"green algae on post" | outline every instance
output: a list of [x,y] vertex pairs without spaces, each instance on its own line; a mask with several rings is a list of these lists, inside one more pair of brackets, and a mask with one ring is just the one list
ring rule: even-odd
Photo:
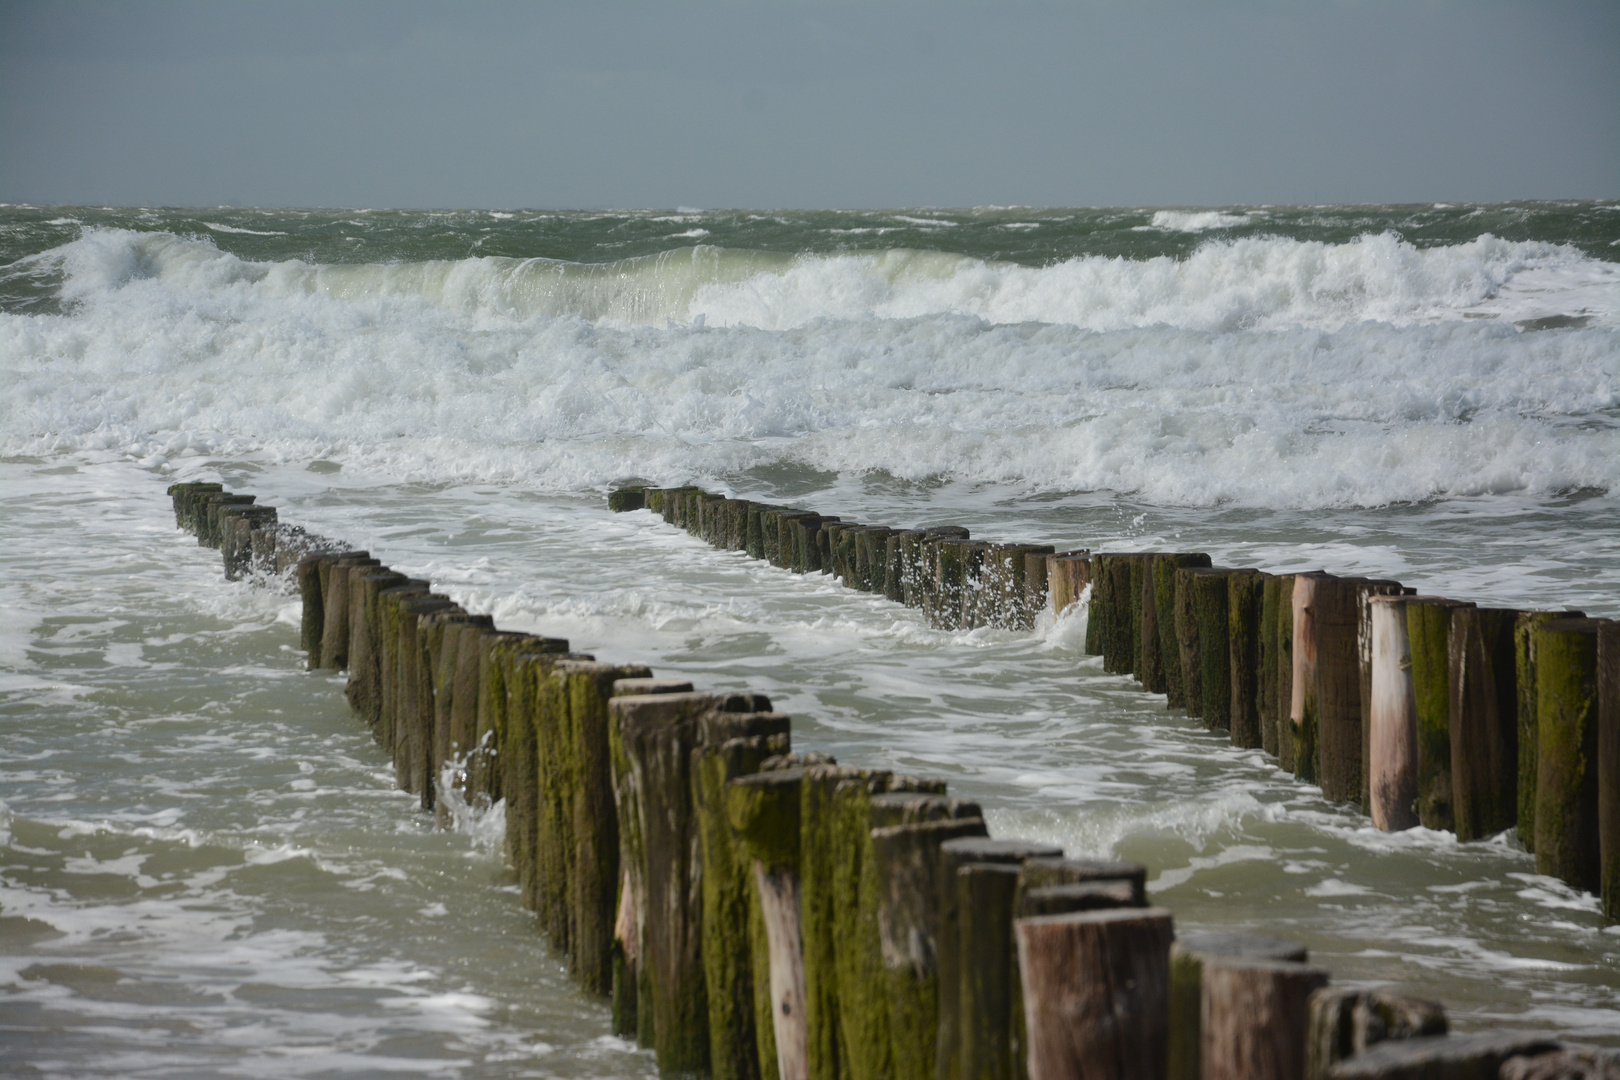
[[1177,634],[1177,619],[1175,573],[1177,569],[1207,567],[1211,565],[1210,556],[1200,553],[1161,553],[1153,556],[1150,563],[1155,611],[1154,621],[1159,637],[1159,659],[1168,707],[1186,708],[1187,700],[1180,639]]
[[1411,654],[1413,690],[1416,711],[1418,815],[1426,828],[1449,831],[1453,828],[1450,715],[1449,637],[1453,610],[1465,603],[1437,597],[1411,597],[1405,606]]
[[1204,1074],[1202,1066],[1203,1028],[1202,1020],[1203,980],[1205,963],[1219,956],[1303,963],[1308,959],[1307,948],[1294,941],[1268,935],[1232,933],[1206,933],[1185,936],[1170,946],[1168,964],[1168,1080],[1201,1080]]
[[1535,627],[1538,750],[1535,829],[1537,873],[1557,877],[1576,888],[1595,893],[1601,886],[1598,822],[1598,620],[1584,619],[1551,619]]

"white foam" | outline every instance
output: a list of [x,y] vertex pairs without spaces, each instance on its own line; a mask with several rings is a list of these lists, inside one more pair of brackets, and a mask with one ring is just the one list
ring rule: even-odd
[[1196,233],[1213,229],[1227,228],[1249,224],[1255,215],[1248,213],[1235,214],[1218,211],[1185,211],[1161,210],[1155,212],[1148,225],[1133,227],[1139,230],[1155,229],[1159,230]]
[[[411,480],[513,480],[550,490],[592,488],[630,474],[672,483],[787,459],[831,471],[1016,484],[1034,490],[1122,490],[1159,503],[1307,507],[1361,505],[1475,495],[1614,489],[1619,476],[1620,274],[1565,247],[1481,239],[1422,251],[1386,234],[1335,246],[1256,237],[1206,244],[1184,260],[1080,259],[1033,269],[920,251],[798,259],[697,247],[601,267],[507,259],[354,266],[246,262],[198,239],[95,228],[54,252],[71,312],[61,316],[0,315],[0,367],[14,391],[0,400],[0,451],[15,454],[110,453],[165,473],[198,455],[266,454],[271,460],[326,460]],[[1586,327],[1526,333],[1512,323],[1551,314],[1578,315]]]

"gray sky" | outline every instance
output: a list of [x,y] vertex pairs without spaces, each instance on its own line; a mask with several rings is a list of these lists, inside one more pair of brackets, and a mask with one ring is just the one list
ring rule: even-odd
[[1478,0],[1234,3],[680,3],[475,4],[242,2],[0,3],[0,201],[44,203],[412,207],[847,207],[933,205],[1146,205],[1516,199],[1620,196],[1620,3],[1495,3]]

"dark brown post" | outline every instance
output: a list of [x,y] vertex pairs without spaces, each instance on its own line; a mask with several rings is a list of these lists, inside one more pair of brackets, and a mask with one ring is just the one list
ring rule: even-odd
[[1327,986],[1314,992],[1308,1002],[1309,1019],[1306,1046],[1305,1080],[1328,1080],[1331,1067],[1338,1062],[1365,1052],[1374,1045],[1388,1040],[1443,1035],[1449,1030],[1444,1010],[1439,1004],[1402,997],[1380,991],[1368,992]]
[[1520,614],[1515,624],[1515,648],[1516,682],[1519,697],[1518,716],[1519,727],[1518,836],[1524,849],[1534,853],[1536,838],[1536,817],[1539,738],[1537,720],[1537,691],[1535,637],[1534,630],[1540,623],[1563,617],[1583,617],[1579,611],[1551,612],[1527,611]]
[[1173,937],[1170,912],[1156,908],[1091,912],[1020,919],[1015,923],[1025,1010],[1029,1032],[1029,1074],[1032,1080],[1161,1080],[1165,1076],[1169,946]]
[[1437,597],[1411,597],[1406,607],[1411,654],[1414,700],[1416,704],[1418,816],[1427,829],[1453,830],[1449,681],[1449,636],[1453,609],[1465,603]]
[[1366,1052],[1338,1063],[1329,1069],[1330,1080],[1499,1080],[1503,1065],[1510,1057],[1555,1052],[1561,1044],[1541,1033],[1488,1030],[1466,1034],[1389,1040],[1374,1046]]
[[1174,589],[1175,632],[1177,637],[1184,703],[1189,717],[1200,718],[1204,717],[1202,661],[1195,576],[1203,570],[1195,567],[1178,567],[1173,571]]
[[1599,630],[1598,665],[1599,669],[1598,766],[1601,899],[1605,916],[1611,922],[1620,921],[1620,622],[1604,619]]
[[1360,611],[1359,590],[1370,583],[1399,589],[1398,583],[1325,576],[1314,579],[1314,625],[1316,649],[1318,781],[1327,800],[1360,803],[1363,747],[1358,634]]
[[1228,640],[1230,683],[1229,724],[1232,745],[1244,748],[1264,748],[1261,715],[1261,620],[1264,586],[1268,576],[1256,570],[1237,570],[1228,577]]
[[1454,608],[1448,641],[1451,766],[1454,824],[1459,841],[1480,840],[1514,827],[1517,819],[1518,746],[1517,695],[1513,632],[1518,611],[1461,606]]
[[1233,571],[1221,568],[1191,570],[1191,579],[1198,631],[1201,679],[1200,697],[1202,717],[1207,727],[1214,729],[1229,728],[1232,693],[1229,639],[1229,579]]
[[1296,575],[1284,574],[1277,577],[1277,609],[1275,642],[1277,681],[1275,694],[1277,721],[1277,754],[1279,768],[1286,772],[1295,772],[1293,725],[1292,718],[1294,658],[1293,653],[1293,595]]

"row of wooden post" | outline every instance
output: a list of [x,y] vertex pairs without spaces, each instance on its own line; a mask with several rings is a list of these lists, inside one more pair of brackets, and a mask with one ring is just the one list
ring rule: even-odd
[[[990,838],[978,805],[948,798],[942,782],[842,766],[821,755],[792,753],[790,723],[761,694],[697,694],[686,680],[656,679],[645,666],[604,664],[554,638],[505,631],[369,556],[308,534],[284,532],[304,610],[302,641],[310,669],[347,670],[347,695],[393,760],[400,787],[418,794],[424,809],[505,801],[507,853],[530,905],[578,985],[611,1001],[614,1030],[653,1049],[665,1074],[791,1080],[1078,1078],[1413,1076],[1437,1056],[1479,1066],[1445,1075],[1495,1077],[1502,1060],[1570,1051],[1539,1037],[1522,1036],[1493,1064],[1445,1031],[1437,1005],[1339,990],[1291,943],[1231,935],[1175,941],[1168,911],[1148,906],[1141,865],[1066,857],[1053,845]],[[177,524],[215,543],[220,506],[244,506],[213,485],[172,486]],[[1396,1041],[1411,1049],[1379,1073],[1352,1069]],[[251,536],[288,528],[261,522]]]
[[1360,805],[1380,830],[1393,831],[1420,825],[1477,841],[1513,828],[1543,873],[1600,896],[1606,917],[1620,921],[1620,624],[1573,612],[1499,609],[1423,595],[1390,580],[1214,567],[1206,553],[1056,551],[1055,546],[976,542],[960,527],[898,530],[718,495],[695,488],[630,488],[610,493],[611,510],[649,509],[703,539],[801,573],[825,571],[848,585],[921,608],[935,626],[1029,628],[1043,606],[1059,613],[1088,597],[1086,651],[1216,729],[1227,730],[1234,745],[1263,750],[1330,800]]

